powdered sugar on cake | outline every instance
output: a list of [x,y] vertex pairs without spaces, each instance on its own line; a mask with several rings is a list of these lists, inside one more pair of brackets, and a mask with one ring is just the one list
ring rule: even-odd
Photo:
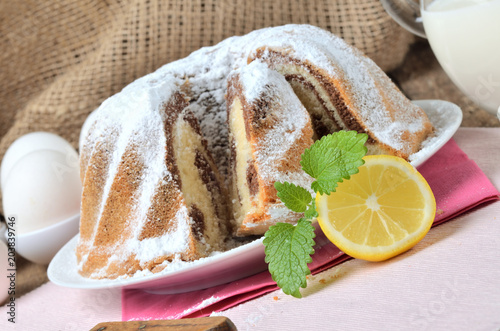
[[302,171],[280,171],[279,166],[282,161],[287,159],[290,151],[303,134],[303,130],[310,124],[309,115],[283,76],[275,71],[269,69],[266,64],[257,60],[235,73],[239,74],[247,103],[255,103],[264,96],[273,102],[273,113],[266,116],[273,116],[273,128],[266,133],[255,145],[255,156],[259,169],[260,174],[267,182],[289,182],[309,189],[313,179]]
[[135,256],[141,263],[145,263],[154,259],[159,256],[167,256],[181,252],[187,249],[188,236],[190,224],[186,221],[189,219],[187,208],[183,206],[177,212],[174,218],[175,227],[169,232],[167,236],[162,236],[151,238],[146,238],[138,241],[136,236],[127,242],[127,248],[131,251],[135,253]]

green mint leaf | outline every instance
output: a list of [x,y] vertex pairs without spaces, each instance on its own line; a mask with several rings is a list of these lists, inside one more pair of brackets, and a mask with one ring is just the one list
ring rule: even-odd
[[308,149],[302,155],[301,165],[304,171],[311,176],[316,179],[311,185],[312,189],[320,194],[329,194],[335,191],[338,183],[358,172],[358,167],[364,163],[362,157],[366,154],[367,149],[364,145],[368,137],[366,134],[360,134],[354,131],[340,131],[330,135],[324,136],[321,140],[317,141]]
[[315,243],[313,239],[315,237],[314,228],[310,220],[300,219],[296,226],[288,223],[278,223],[270,227],[266,233],[264,241],[266,257],[265,260],[268,264],[269,270],[273,279],[285,294],[291,295],[297,298],[301,298],[300,287],[304,288],[307,286],[306,277],[311,272],[307,266],[312,260],[311,256],[314,252],[313,247]]
[[316,210],[315,200],[312,200],[312,202],[308,209],[305,212],[304,217],[305,219],[310,220],[317,217],[318,215],[318,214]]
[[307,207],[312,199],[311,193],[306,189],[287,182],[281,183],[276,181],[274,185],[277,191],[277,195],[285,205],[289,209],[295,212],[301,213],[306,211]]

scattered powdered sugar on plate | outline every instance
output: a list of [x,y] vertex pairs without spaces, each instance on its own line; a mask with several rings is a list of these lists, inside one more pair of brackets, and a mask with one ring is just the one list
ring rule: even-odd
[[209,298],[204,300],[199,304],[192,307],[173,317],[176,318],[184,316],[185,316],[194,311],[197,311],[213,304],[219,301],[219,297],[217,297],[213,296]]

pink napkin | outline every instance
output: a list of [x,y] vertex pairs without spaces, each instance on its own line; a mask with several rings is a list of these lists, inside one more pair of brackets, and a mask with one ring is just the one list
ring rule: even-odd
[[[122,317],[123,321],[132,320],[173,319],[208,316],[213,312],[225,310],[238,304],[278,289],[268,272],[265,271],[240,280],[210,288],[186,293],[167,295],[158,295],[147,293],[141,290],[122,290]],[[437,205],[437,211],[434,225],[442,223],[473,208],[489,201],[499,200],[500,194],[477,165],[462,151],[452,139],[439,151],[418,169],[428,182],[435,196]],[[327,240],[322,234],[318,233],[316,239],[315,253],[313,257],[313,262],[308,265],[313,275],[340,263],[350,258]]]

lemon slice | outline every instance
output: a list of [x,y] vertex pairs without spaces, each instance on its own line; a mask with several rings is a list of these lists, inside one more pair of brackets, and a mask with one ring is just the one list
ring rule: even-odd
[[415,168],[403,159],[398,157],[383,155],[365,156],[365,164],[359,168],[359,173],[339,184],[337,191],[328,195],[317,195],[316,200],[319,224],[324,233],[336,246],[349,255],[356,258],[372,261],[382,261],[404,252],[411,248],[423,238],[432,225],[435,215],[436,205],[434,196],[426,181]]

